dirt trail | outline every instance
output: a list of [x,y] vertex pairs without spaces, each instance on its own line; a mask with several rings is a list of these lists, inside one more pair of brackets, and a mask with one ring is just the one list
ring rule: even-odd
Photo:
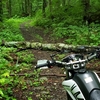
[[[63,81],[65,77],[49,76],[48,77],[45,76],[40,78],[44,78],[42,79],[46,80],[44,84],[42,85],[44,86],[37,87],[33,89],[34,93],[33,97],[34,99],[32,100],[67,100],[66,93],[62,86],[62,81]],[[57,41],[52,40],[50,36],[50,33],[48,36],[47,32],[46,34],[44,29],[37,27],[39,28],[35,27],[30,27],[26,28],[25,25],[26,24],[22,24],[20,28],[21,31],[23,36],[27,42],[28,41],[42,42],[40,41],[44,42],[53,43],[51,42],[55,43]],[[32,50],[33,53],[36,59],[36,60],[43,59],[50,59],[50,54],[52,54],[56,52],[46,51]],[[64,72],[60,69],[62,68],[56,68],[55,66],[55,68],[43,70],[41,73],[50,74],[60,74]],[[40,99],[40,98],[44,98],[45,99]],[[24,100],[26,99],[22,99],[20,100]]]
[[[33,100],[67,100],[66,93],[62,86],[62,81],[63,81],[65,77],[49,76],[48,77],[47,76],[41,77],[41,78],[45,80],[45,83],[42,85],[44,86],[36,87],[32,89],[31,90],[34,91]],[[55,43],[61,41],[59,42],[64,42],[61,40],[56,41],[51,38],[51,36],[52,32],[50,31],[49,33],[45,33],[45,29],[38,27],[30,27],[26,28],[25,25],[26,24],[22,24],[20,28],[21,31],[23,36],[24,37],[26,41],[44,42],[51,43]],[[56,52],[46,51],[32,50],[33,53],[36,59],[36,60],[43,59],[50,59],[50,54],[54,54]],[[56,68],[55,66],[55,68],[43,70],[41,73],[50,74],[61,74],[64,72],[60,69],[62,68]],[[99,61],[94,61],[88,64],[89,67],[87,68],[91,68],[90,67],[96,70],[100,70],[99,66],[100,66],[99,62],[97,66],[97,64],[94,64],[94,62],[98,62]],[[18,99],[19,100],[25,100],[27,99],[23,98],[23,96]],[[30,90],[26,90],[28,91],[26,92],[30,92]],[[45,99],[40,99],[40,98],[44,98]]]

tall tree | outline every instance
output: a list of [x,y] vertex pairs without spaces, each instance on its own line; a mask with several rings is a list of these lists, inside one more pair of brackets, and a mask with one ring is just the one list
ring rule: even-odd
[[42,11],[44,18],[46,16],[45,13],[46,6],[47,4],[46,0],[43,0]]
[[52,11],[52,1],[50,0],[48,0],[49,12],[50,16],[49,14],[49,17],[52,18],[52,13],[51,15]]
[[8,13],[10,18],[12,14],[11,11],[12,13],[12,6],[11,8],[12,4],[11,0],[8,0]]
[[32,16],[32,0],[28,0],[28,6],[27,11],[30,16]]
[[67,0],[67,6],[71,5],[70,4],[70,1],[72,0]]
[[27,10],[28,8],[28,0],[25,0],[25,7],[24,5],[25,9],[25,13],[27,16],[28,12]]
[[29,15],[32,16],[32,0],[29,0],[28,9]]
[[66,2],[66,0],[62,0],[62,6],[65,6]]
[[89,16],[90,4],[90,0],[82,0],[82,2],[84,6],[84,12],[83,19],[86,23],[87,24],[91,23],[89,21]]
[[3,18],[2,20],[3,13],[2,4],[2,0],[0,0],[0,20],[2,23]]
[[51,0],[49,0],[49,9],[51,14],[52,9],[51,5],[52,6]]
[[28,15],[32,16],[32,0],[24,0],[24,2],[22,4],[22,8],[23,14],[21,15],[26,16],[30,16]]
[[22,16],[24,17],[29,16],[29,0],[26,0],[22,1]]

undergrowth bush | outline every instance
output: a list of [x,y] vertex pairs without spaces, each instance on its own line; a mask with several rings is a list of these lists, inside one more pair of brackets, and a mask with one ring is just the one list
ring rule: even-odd
[[[32,19],[28,26],[28,27],[31,26],[39,26],[44,28],[51,27],[52,23],[52,20],[46,17],[43,17],[42,11],[40,10],[38,10],[38,11],[34,17]],[[26,25],[27,27],[27,24]]]
[[9,52],[9,50],[12,51],[12,48],[8,49],[8,50],[4,47],[5,48],[1,47],[3,48],[0,47],[1,48],[0,51],[1,49],[0,53],[1,51],[0,56],[0,99],[3,100],[17,100],[13,97],[12,86],[10,84],[12,83],[13,79],[10,75],[10,69],[9,68],[11,64],[10,63],[10,62],[5,59],[5,57]]
[[1,41],[1,40],[10,41],[23,41],[24,39],[20,33],[18,31],[14,32],[13,32],[9,29],[5,29],[1,31],[0,34],[0,43]]
[[[30,52],[24,51],[15,53],[17,49],[12,47],[13,48],[7,47],[1,47],[0,45],[0,53],[1,51],[0,56],[0,100],[17,100],[15,96],[14,98],[14,91],[16,91],[16,87],[18,90],[20,87],[20,90],[24,90],[24,91],[30,86],[30,87],[34,86],[38,86],[42,83],[39,80],[39,72],[33,71],[32,70],[30,75],[30,70],[33,66],[32,67],[32,63],[35,59],[34,56],[31,52],[30,50]],[[31,77],[31,73],[33,76],[33,73],[35,77],[31,79],[28,79]],[[26,81],[29,81],[30,83],[30,84],[29,83],[27,87]],[[23,75],[19,77],[19,73],[22,73]],[[13,74],[13,76],[10,75]],[[27,95],[28,97],[28,92]]]
[[21,24],[30,20],[30,18],[26,17],[27,18],[22,17],[24,18],[13,17],[13,18],[8,19],[4,21],[4,25],[8,25],[5,27],[7,27],[13,30],[13,27],[15,29],[19,29]]
[[58,38],[56,39],[63,38],[65,39],[65,43],[69,44],[78,45],[99,45],[100,43],[100,25],[98,24],[92,24],[89,26],[84,25],[76,26],[70,25],[66,27],[63,27],[59,26],[61,27],[56,27],[53,32],[54,32],[53,35],[53,37]]
[[[16,100],[16,97],[14,97],[14,90],[16,87],[22,89],[22,90],[27,88],[26,80],[23,78],[26,78],[30,76],[30,74],[26,75],[24,72],[25,71],[29,71],[32,66],[32,63],[34,59],[35,59],[33,54],[30,51],[30,53],[26,51],[26,52],[24,51],[19,53],[15,53],[16,49],[17,48],[12,47],[8,47],[0,46],[0,100]],[[20,34],[20,30],[19,28],[20,24],[24,22],[25,20],[26,19],[20,20],[22,19],[12,19],[14,18],[10,19],[6,21],[1,25],[4,25],[0,27],[1,31],[0,29],[0,43],[2,40],[9,41],[22,41],[24,40],[22,36],[22,34]],[[38,81],[31,80],[29,81],[32,83],[31,86],[35,84],[37,82],[38,85]],[[19,76],[15,74],[21,73],[21,71],[24,75],[24,76],[19,78]],[[11,76],[11,74],[15,75],[16,76]],[[17,86],[21,85],[20,86],[20,87]],[[31,82],[33,81],[35,82]],[[25,81],[22,81],[23,80]]]
[[22,35],[20,31],[20,25],[26,21],[30,20],[27,18],[10,18],[12,19],[5,20],[2,25],[2,27],[0,27],[1,31],[0,29],[0,43],[1,41],[1,40],[10,41],[23,41],[24,39],[22,36]]

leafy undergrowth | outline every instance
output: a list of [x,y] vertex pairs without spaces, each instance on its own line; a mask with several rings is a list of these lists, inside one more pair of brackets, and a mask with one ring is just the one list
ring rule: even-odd
[[[51,53],[52,52],[48,52],[44,51],[42,54],[42,51],[26,50],[18,52],[17,51],[16,53],[17,49],[12,47],[13,48],[1,47],[1,52],[0,57],[1,55],[0,66],[0,86],[0,100],[54,100],[58,100],[58,98],[62,99],[63,100],[66,98],[65,92],[62,87],[61,84],[62,80],[64,80],[63,76],[62,78],[58,78],[56,76],[52,77],[48,77],[50,78],[43,76],[40,77],[41,70],[34,70],[34,66],[36,65],[36,60],[44,57],[47,58],[49,58],[49,56]],[[59,71],[62,69],[57,69],[53,68],[55,69],[46,70],[43,72],[41,73],[49,73],[49,74],[53,73],[57,73],[56,71],[60,72],[61,73],[63,71]],[[59,95],[63,93],[63,95],[61,96]]]
[[58,38],[64,38],[65,42],[65,43],[69,44],[78,45],[96,45],[96,46],[100,45],[100,24],[95,24],[93,23],[88,26],[86,25],[78,25],[80,26],[73,25],[69,25],[65,27],[60,25],[59,23],[57,27],[56,25],[56,28],[53,30],[54,34],[53,32],[53,37],[60,39]]
[[[66,100],[66,93],[63,88],[61,84],[64,79],[64,77],[52,76],[47,76],[49,77],[41,76],[40,78],[40,73],[54,74],[62,74],[64,71],[60,68],[56,68],[56,67],[52,69],[42,71],[40,70],[34,70],[34,66],[36,65],[36,61],[39,59],[50,59],[49,55],[55,52],[47,51],[25,50],[17,52],[17,48],[11,47],[12,48],[0,46],[0,93],[0,100]],[[6,28],[0,32],[0,43],[1,41],[1,40],[10,41],[23,41],[25,37],[25,39],[26,41],[32,39],[33,41],[38,40],[36,41],[44,42],[44,40],[47,42],[54,42],[53,39],[57,42],[57,38],[58,40],[58,42],[62,42],[62,40],[67,43],[76,45],[77,44],[82,44],[99,45],[100,43],[99,38],[100,40],[99,33],[100,35],[100,30],[99,25],[93,25],[88,28],[87,26],[79,26],[81,27],[75,26],[69,26],[65,28],[59,24],[57,28],[53,27],[54,28],[53,35],[51,31],[47,30],[44,33],[44,30],[39,28],[33,27],[21,26],[21,31],[19,30],[19,26],[22,21],[16,21],[13,19],[10,20],[9,19],[3,27]],[[100,65],[99,60],[94,60],[90,63],[89,63],[87,67],[90,69],[100,70],[99,67]],[[13,22],[17,22],[16,26],[14,23],[12,25],[12,21]],[[59,55],[59,58],[62,58],[63,56],[64,55]],[[22,37],[21,32],[23,32],[23,34],[24,38]]]
[[[34,70],[34,66],[36,65],[36,60],[39,59],[50,59],[49,55],[55,52],[48,51],[32,50],[26,50],[18,52],[16,52],[17,50],[16,48],[2,47],[0,57],[1,55],[0,66],[0,96],[0,100],[59,100],[65,100],[66,98],[66,93],[63,88],[61,84],[65,77],[60,77],[55,75],[63,74],[64,70],[63,69],[54,67],[55,68],[50,69],[42,70],[44,71],[38,70]],[[87,67],[90,69],[100,70],[99,68],[100,62],[99,64],[99,60],[94,60],[90,63],[89,63]],[[58,55],[57,58],[60,59],[66,55]],[[45,76],[46,74],[49,75],[47,74],[51,75],[54,74],[54,76]],[[42,73],[43,75],[43,76],[41,75]]]
[[[13,93],[12,89],[18,85],[22,85],[23,86],[22,89],[26,87],[25,86],[24,84],[26,84],[24,80],[25,77],[27,77],[31,76],[29,75],[31,74],[27,74],[23,73],[25,74],[23,75],[24,77],[20,77],[19,74],[19,73],[28,71],[29,70],[31,69],[32,65],[32,61],[34,61],[34,55],[31,54],[31,52],[27,52],[27,51],[22,52],[14,53],[16,50],[16,48],[10,48],[2,47],[1,50],[0,59],[1,57],[0,64],[0,71],[1,69],[0,74],[0,96],[1,94],[0,98],[4,100],[17,100],[13,98]],[[35,73],[34,71],[33,73]]]

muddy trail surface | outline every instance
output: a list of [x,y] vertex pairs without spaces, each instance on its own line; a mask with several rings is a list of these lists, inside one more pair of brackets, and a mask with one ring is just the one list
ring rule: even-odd
[[[19,100],[27,100],[25,96],[23,96],[27,93],[25,92],[29,92],[33,91],[35,93],[32,96],[32,100],[67,100],[66,92],[65,91],[62,85],[62,82],[65,78],[65,76],[60,76],[65,73],[64,72],[61,68],[55,67],[54,68],[42,70],[40,73],[40,74],[44,74],[39,78],[43,80],[44,80],[43,85],[41,85],[37,87],[32,87],[28,89],[24,92],[19,90],[20,91],[16,92],[16,96],[18,99]],[[50,29],[49,32],[46,32],[45,29],[38,27],[30,27],[26,28],[25,25],[26,24],[22,24],[20,28],[22,34],[26,42],[27,41],[41,42],[50,43],[56,43],[60,41],[63,42],[63,40],[56,40],[56,42],[53,38],[52,40],[52,32]],[[35,57],[36,61],[38,60],[45,59],[50,60],[50,55],[53,54],[57,53],[58,52],[49,51],[33,50],[31,50]],[[20,92],[20,96],[19,94]],[[34,64],[33,65],[34,67]]]
[[[37,87],[30,87],[26,90],[24,91],[20,91],[20,89],[17,89],[19,90],[15,92],[16,96],[17,99],[18,97],[18,100],[28,100],[28,99],[26,99],[25,95],[30,92],[31,94],[32,90],[34,92],[31,97],[32,97],[32,99],[33,100],[67,100],[66,92],[63,87],[62,84],[62,82],[65,78],[65,76],[61,76],[63,73],[64,75],[64,70],[60,68],[56,67],[54,67],[54,68],[42,70],[40,73],[41,74],[44,76],[40,76],[40,79],[44,80],[43,84]],[[23,23],[20,28],[22,34],[26,41],[42,42],[51,43],[63,42],[63,40],[56,40],[55,42],[55,40],[51,38],[52,34],[52,33],[51,29],[49,32],[45,32],[45,29],[43,29],[39,27],[28,27],[27,29]],[[58,52],[49,51],[33,50],[31,50],[34,55],[36,60],[47,59],[49,60],[50,59],[50,55],[53,54],[57,53]],[[92,66],[94,62],[93,63],[89,63],[88,66],[90,67]],[[96,69],[99,70],[98,66]],[[34,67],[34,64],[33,65]],[[32,100],[30,99],[29,100]]]

